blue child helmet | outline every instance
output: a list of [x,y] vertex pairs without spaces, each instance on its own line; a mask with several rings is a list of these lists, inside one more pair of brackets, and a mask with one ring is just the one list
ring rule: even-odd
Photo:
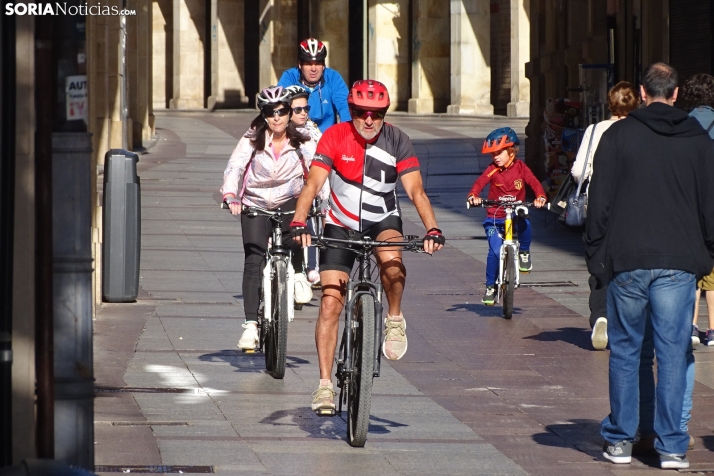
[[497,128],[489,134],[484,142],[482,149],[482,153],[497,152],[508,147],[517,146],[520,144],[518,137],[514,130],[509,127]]

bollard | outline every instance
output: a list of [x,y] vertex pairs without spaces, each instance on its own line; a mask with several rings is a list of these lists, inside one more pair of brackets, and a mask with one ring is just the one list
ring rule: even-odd
[[122,149],[112,149],[105,154],[103,193],[102,293],[104,302],[133,302],[137,299],[139,283],[141,214],[140,199],[140,182],[137,172],[138,155]]

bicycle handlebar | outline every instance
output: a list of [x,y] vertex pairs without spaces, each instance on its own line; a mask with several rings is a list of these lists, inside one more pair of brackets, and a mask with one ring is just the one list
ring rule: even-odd
[[[275,210],[273,211],[264,209],[260,207],[242,207],[241,213],[252,217],[260,215],[267,216],[271,217],[277,215],[283,215],[292,214],[296,212],[294,210],[290,211]],[[308,218],[320,216],[325,216],[320,212],[311,210],[308,214]],[[225,201],[220,204],[220,209],[230,209],[229,205]]]
[[[409,251],[419,252],[423,252],[423,240],[415,235],[406,235],[405,238],[409,241],[375,241],[369,238],[360,240],[350,239],[342,239],[311,235],[313,242],[313,246],[322,247],[329,247],[340,248],[356,252],[364,251],[368,251],[374,248],[385,247],[399,247]],[[357,249],[346,247],[339,247],[334,245],[338,244],[357,245],[363,249]]]
[[529,206],[533,205],[533,202],[515,201],[511,201],[489,200],[483,199],[479,205],[473,205],[467,201],[467,209],[469,209],[473,206],[482,207],[510,207],[525,206]]

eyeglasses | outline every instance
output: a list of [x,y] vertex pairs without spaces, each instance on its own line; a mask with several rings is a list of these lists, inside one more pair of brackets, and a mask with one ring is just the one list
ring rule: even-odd
[[309,113],[311,107],[308,105],[306,106],[293,107],[292,110],[294,114],[302,114],[304,110],[305,113]]
[[376,110],[366,110],[352,107],[351,112],[353,117],[357,117],[361,119],[366,119],[366,117],[371,117],[374,119],[383,119],[387,113],[386,109]]
[[275,117],[279,116],[282,117],[288,115],[291,109],[284,107],[281,108],[269,110],[267,109],[263,111],[263,115],[266,117]]

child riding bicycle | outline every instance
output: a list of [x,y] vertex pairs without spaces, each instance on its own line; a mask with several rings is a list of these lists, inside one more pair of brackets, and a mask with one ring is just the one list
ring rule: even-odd
[[[471,204],[477,206],[481,204],[482,199],[478,196],[485,186],[490,183],[487,200],[501,200],[506,197],[516,201],[524,201],[526,192],[524,184],[528,185],[536,194],[535,207],[540,208],[546,204],[546,196],[542,186],[524,162],[516,159],[519,143],[517,135],[510,127],[504,127],[492,131],[485,140],[482,149],[482,154],[491,153],[493,161],[475,182],[466,200]],[[497,254],[503,241],[505,212],[501,207],[489,207],[483,224],[489,244],[486,271],[486,289],[482,301],[485,305],[494,305],[496,276],[499,266],[499,258]],[[516,221],[520,246],[518,260],[520,273],[530,272],[532,268],[530,253],[531,235],[530,220],[519,217]]]

